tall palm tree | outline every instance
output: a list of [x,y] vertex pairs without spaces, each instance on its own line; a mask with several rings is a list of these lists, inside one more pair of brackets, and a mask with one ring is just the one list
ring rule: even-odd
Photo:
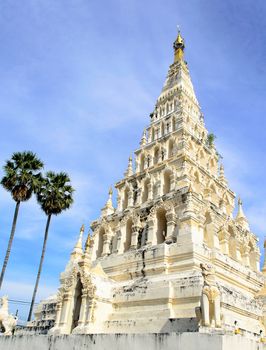
[[61,172],[57,174],[51,171],[46,173],[46,177],[42,179],[41,184],[37,192],[37,200],[41,207],[41,208],[47,216],[47,221],[45,231],[43,244],[41,257],[38,271],[33,294],[29,313],[28,317],[28,321],[32,320],[31,319],[34,304],[40,278],[46,247],[48,237],[48,233],[51,219],[52,215],[58,215],[63,211],[69,208],[73,202],[73,197],[72,197],[74,190],[71,185],[69,176],[65,173]]
[[3,281],[11,250],[13,240],[15,232],[20,203],[29,200],[31,197],[33,192],[37,189],[41,176],[40,170],[43,168],[43,162],[33,153],[29,151],[23,152],[17,152],[12,155],[11,159],[7,161],[4,167],[4,172],[5,174],[1,181],[2,186],[8,191],[10,192],[12,196],[16,203],[11,232],[6,253],[4,260],[0,278],[0,290]]

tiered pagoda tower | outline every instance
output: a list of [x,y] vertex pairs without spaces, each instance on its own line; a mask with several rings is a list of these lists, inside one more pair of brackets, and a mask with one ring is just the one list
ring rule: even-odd
[[139,148],[135,152],[135,168],[131,156],[123,179],[116,184],[117,194],[117,208],[113,207],[111,190],[106,204],[102,210],[101,217],[91,223],[92,235],[88,235],[84,250],[82,246],[83,228],[65,271],[61,275],[58,297],[56,323],[50,334],[71,333],[152,333],[216,330],[220,332],[242,333],[250,337],[260,337],[264,331],[262,302],[257,296],[263,286],[264,278],[259,269],[260,254],[257,244],[258,238],[251,232],[239,198],[237,216],[233,216],[235,195],[228,185],[214,142],[214,135],[208,133],[200,107],[194,92],[187,64],[184,59],[184,40],[179,32],[174,45],[174,61],[170,67],[162,90],[150,115],[150,123],[143,133]]

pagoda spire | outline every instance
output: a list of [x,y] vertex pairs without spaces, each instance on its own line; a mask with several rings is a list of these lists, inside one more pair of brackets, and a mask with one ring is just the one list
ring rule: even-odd
[[224,168],[223,164],[221,164],[219,170],[219,179],[222,184],[223,182],[223,185],[227,186],[227,181],[225,177]]
[[128,160],[128,166],[126,171],[124,175],[126,176],[124,177],[129,177],[133,175],[133,170],[132,161],[132,157],[130,156]]
[[179,62],[179,61],[183,60],[185,45],[183,37],[181,35],[179,27],[178,30],[178,34],[176,39],[173,44],[174,52],[174,62]]
[[84,230],[84,224],[83,224],[80,229],[79,237],[77,241],[71,254],[72,258],[73,257],[81,256],[83,254],[83,250],[82,246]]
[[141,146],[145,146],[147,142],[146,133],[146,129],[144,129],[141,140],[140,144]]
[[110,187],[109,190],[108,195],[108,199],[106,203],[106,207],[112,209],[113,209],[112,197],[113,193],[112,187]]
[[247,219],[245,215],[243,210],[242,205],[243,204],[241,199],[239,196],[238,203],[238,212],[236,218],[236,222],[238,223],[244,228],[248,230],[249,228],[248,220]]
[[89,231],[88,233],[87,240],[86,240],[84,252],[84,260],[87,260],[85,261],[90,262],[91,260],[91,250],[93,243],[93,241],[91,237],[91,233]]
[[101,212],[102,212],[102,216],[104,216],[112,214],[114,211],[114,209],[112,201],[113,190],[111,186],[109,189],[108,195],[108,199],[104,207]]

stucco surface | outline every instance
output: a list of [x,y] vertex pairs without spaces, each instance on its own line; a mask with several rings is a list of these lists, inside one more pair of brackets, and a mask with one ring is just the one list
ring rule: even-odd
[[141,349],[150,350],[157,350],[161,349],[166,350],[215,350],[235,350],[239,349],[244,350],[259,350],[266,349],[265,345],[256,342],[237,335],[234,336],[226,335],[202,334],[198,333],[184,333],[180,334],[122,334],[74,335],[56,336],[26,336],[0,337],[0,350],[83,350],[87,349],[100,350],[137,350]]

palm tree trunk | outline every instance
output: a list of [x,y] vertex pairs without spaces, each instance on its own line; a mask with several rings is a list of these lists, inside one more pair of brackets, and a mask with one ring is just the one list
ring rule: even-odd
[[5,257],[4,262],[2,268],[0,279],[0,288],[1,290],[2,283],[4,278],[5,272],[8,262],[11,250],[13,240],[15,232],[17,220],[20,205],[20,201],[19,201],[15,203],[17,204],[16,205],[13,220],[12,227],[9,239],[8,246]]
[[41,257],[39,265],[39,267],[36,280],[33,294],[31,304],[29,313],[27,322],[28,320],[28,323],[31,319],[32,314],[34,305],[39,282],[42,269],[43,262],[46,249],[46,247],[48,236],[49,227],[51,218],[51,213],[49,216],[48,214],[47,220],[44,238],[43,244]]

